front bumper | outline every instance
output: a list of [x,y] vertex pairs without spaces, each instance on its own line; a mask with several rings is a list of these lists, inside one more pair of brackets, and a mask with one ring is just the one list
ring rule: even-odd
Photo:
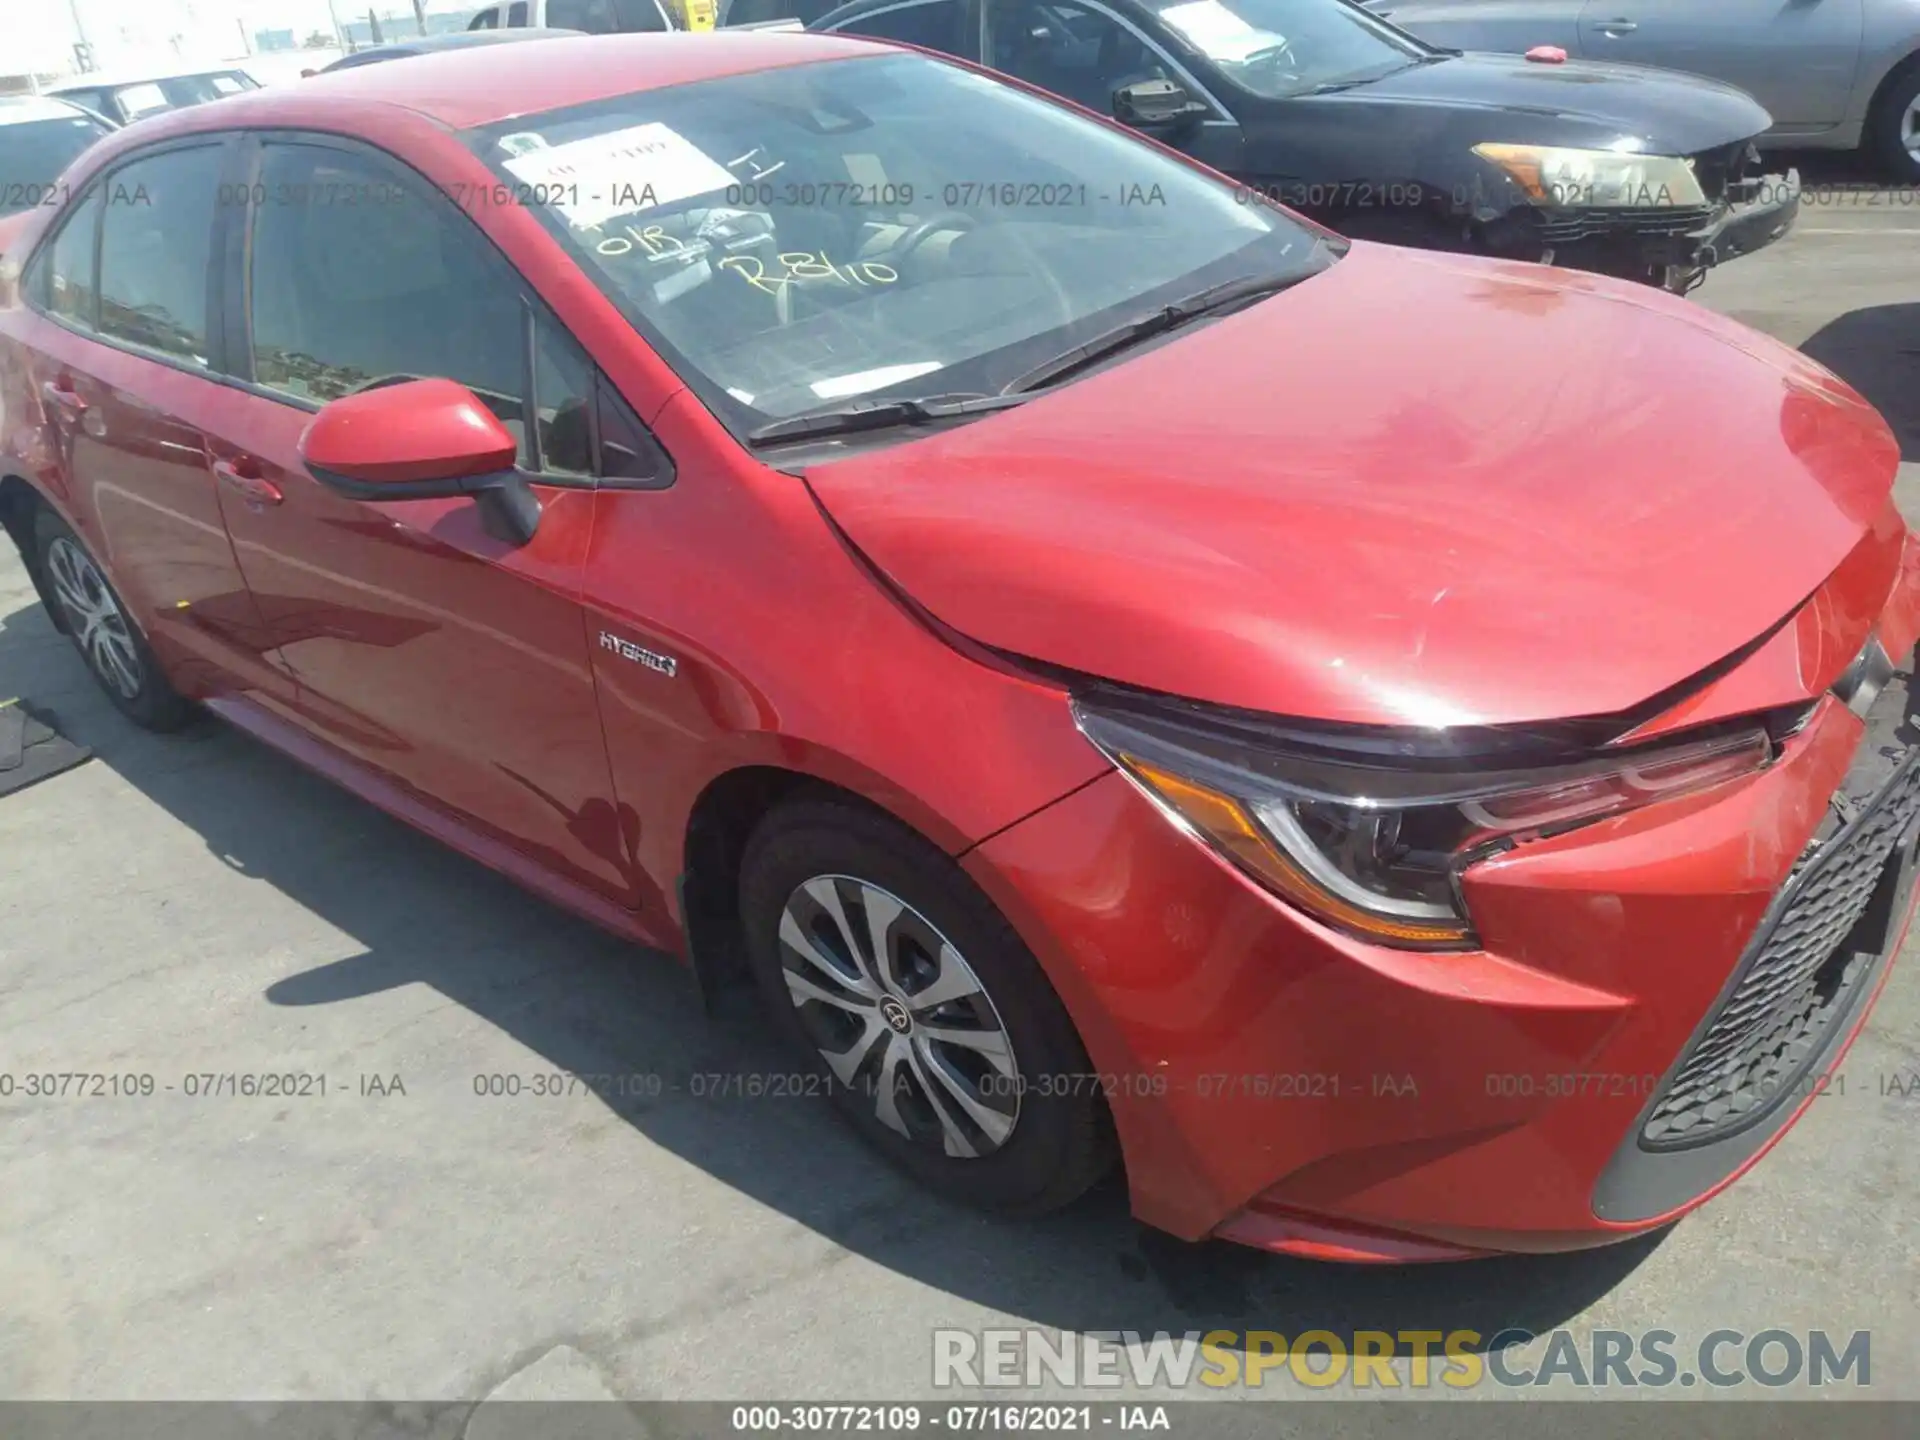
[[[1525,846],[1469,870],[1463,886],[1485,949],[1465,955],[1386,951],[1332,932],[1284,906],[1171,826],[1126,780],[1111,774],[981,845],[964,862],[1033,946],[1081,1030],[1120,1134],[1137,1216],[1187,1239],[1215,1236],[1318,1259],[1400,1262],[1584,1248],[1655,1229],[1701,1203],[1752,1165],[1825,1088],[1884,981],[1911,911],[1920,836],[1920,775],[1908,753],[1919,738],[1904,710],[1859,716],[1828,694],[1769,769],[1739,782]],[[1902,654],[1912,647],[1911,616],[1897,622]]]
[[1802,187],[1797,169],[1742,182],[1737,195],[1707,209],[1572,209],[1532,212],[1533,226],[1524,232],[1510,229],[1505,242],[1521,258],[1534,258],[1541,249],[1550,253],[1551,263],[1633,279],[1661,278],[1674,272],[1694,273],[1759,250],[1787,235],[1799,215]]

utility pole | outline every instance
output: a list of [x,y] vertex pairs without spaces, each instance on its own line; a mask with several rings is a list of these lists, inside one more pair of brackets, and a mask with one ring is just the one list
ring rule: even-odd
[[413,7],[416,18],[419,36],[424,37],[428,34],[425,7],[425,0],[413,0]]
[[78,39],[73,51],[77,69],[83,73],[95,69],[95,56],[81,17],[79,0],[69,0],[69,8],[74,29]]

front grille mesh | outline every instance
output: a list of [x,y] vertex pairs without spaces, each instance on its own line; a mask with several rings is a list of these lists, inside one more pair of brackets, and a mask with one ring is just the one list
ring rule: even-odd
[[1625,207],[1610,209],[1574,210],[1544,219],[1539,227],[1542,240],[1555,244],[1569,244],[1579,240],[1603,236],[1686,235],[1711,221],[1713,211],[1710,207]]
[[[1651,1149],[1679,1149],[1705,1144],[1757,1121],[1782,1100],[1801,1077],[1802,1067],[1827,1043],[1834,1022],[1848,1011],[1857,989],[1874,968],[1879,954],[1848,943],[1891,875],[1889,862],[1920,811],[1920,767],[1911,751],[1900,752],[1896,769],[1862,811],[1805,854],[1788,884],[1786,900],[1730,994],[1671,1079],[1643,1123],[1641,1143]],[[1884,769],[1890,757],[1868,737],[1861,761]],[[1845,785],[1835,804],[1847,805]]]

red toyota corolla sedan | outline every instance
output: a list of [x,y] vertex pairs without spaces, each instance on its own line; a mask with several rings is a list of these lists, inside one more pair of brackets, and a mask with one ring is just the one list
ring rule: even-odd
[[1138,1216],[1179,1235],[1361,1261],[1584,1247],[1662,1225],[1740,1174],[1809,1102],[1865,1018],[1909,918],[1920,804],[1907,675],[1920,625],[1920,554],[1890,499],[1895,440],[1857,393],[1796,353],[1670,297],[1591,276],[1344,242],[1097,118],[932,56],[840,38],[734,33],[549,41],[374,66],[145,121],[98,145],[12,240],[0,317],[0,500],[49,609],[129,717],[164,729],[198,703],[469,854],[628,937],[685,954],[705,984],[751,974],[807,1077],[880,1150],[939,1192],[1010,1212],[1060,1207],[1122,1162]]

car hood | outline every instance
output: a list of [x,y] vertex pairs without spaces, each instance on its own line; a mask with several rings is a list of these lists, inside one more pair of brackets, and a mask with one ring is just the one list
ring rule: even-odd
[[1806,599],[1886,510],[1898,451],[1888,426],[1849,386],[1784,346],[1662,292],[1571,271],[1356,243],[1344,259],[1298,287],[1010,410],[937,434],[810,467],[804,476],[831,519],[882,574],[940,623],[989,647],[1122,683],[1204,701],[1300,717],[1419,725],[1514,723],[1625,712],[1740,649]]
[[[1769,113],[1744,91],[1704,78],[1648,67],[1602,63],[1541,64],[1510,55],[1472,52],[1409,68],[1350,90],[1321,98],[1352,104],[1389,103],[1483,113],[1487,118],[1485,141],[1539,140],[1538,119],[1549,116],[1565,127],[1591,131],[1595,147],[1633,138],[1649,153],[1688,155],[1758,136],[1772,126]],[[1555,136],[1556,143],[1584,143]]]

